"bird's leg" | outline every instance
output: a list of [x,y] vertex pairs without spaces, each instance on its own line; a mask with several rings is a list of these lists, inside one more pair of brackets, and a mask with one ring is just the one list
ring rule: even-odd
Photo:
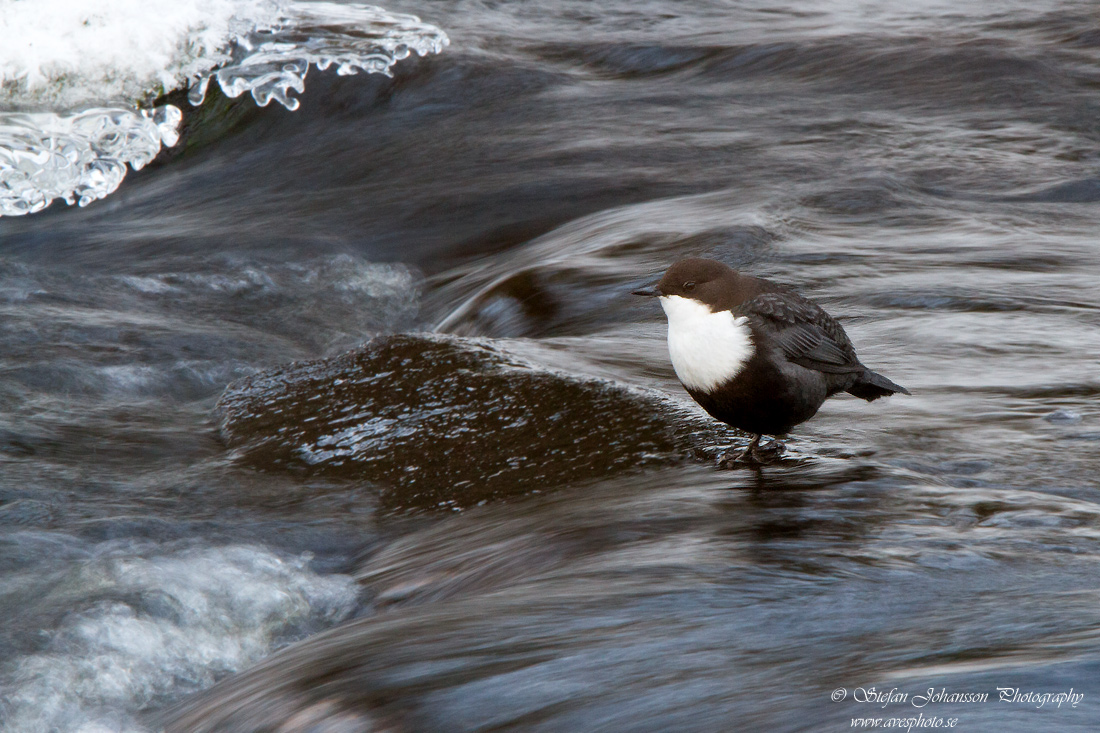
[[759,462],[757,453],[762,436],[758,433],[744,450],[738,457],[738,462]]
[[762,435],[756,434],[750,444],[740,452],[735,454],[731,451],[724,456],[719,462],[719,467],[724,468],[731,468],[738,464],[745,463],[760,463],[757,452]]
[[761,463],[778,458],[784,454],[786,449],[785,445],[774,437],[771,442],[765,446],[757,446],[752,449],[752,453],[753,457],[756,461]]
[[770,463],[784,454],[786,449],[785,445],[777,439],[773,439],[768,445],[760,446],[763,435],[755,434],[751,442],[741,451],[735,454],[732,450],[719,460],[719,468],[732,468],[738,465],[757,465]]

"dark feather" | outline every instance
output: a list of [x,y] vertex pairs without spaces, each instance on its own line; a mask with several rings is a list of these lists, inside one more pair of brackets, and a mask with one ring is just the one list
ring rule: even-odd
[[888,396],[895,393],[910,394],[908,390],[885,377],[870,370],[866,370],[847,392],[866,401],[872,401],[881,397]]
[[817,305],[796,294],[788,292],[773,292],[760,295],[742,304],[736,311],[753,319],[756,326],[792,363],[821,372],[840,374],[861,372],[865,369],[856,356],[854,348],[840,324]]

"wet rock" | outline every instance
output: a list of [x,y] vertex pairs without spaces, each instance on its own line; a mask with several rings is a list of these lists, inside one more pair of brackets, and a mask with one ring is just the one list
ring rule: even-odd
[[333,358],[297,363],[260,373],[231,384],[217,405],[221,436],[247,463],[264,470],[291,470],[364,479],[382,486],[382,508],[393,511],[464,507],[498,497],[541,490],[572,481],[606,476],[612,472],[680,460],[701,445],[726,435],[724,428],[666,395],[613,382],[553,372],[527,362],[503,350],[498,343],[435,335],[403,334],[378,338],[361,348]]

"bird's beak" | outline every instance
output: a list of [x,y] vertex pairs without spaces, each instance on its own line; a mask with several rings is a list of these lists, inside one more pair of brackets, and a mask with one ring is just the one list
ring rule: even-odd
[[647,288],[632,291],[632,295],[651,297],[660,297],[661,293],[657,289],[655,285]]

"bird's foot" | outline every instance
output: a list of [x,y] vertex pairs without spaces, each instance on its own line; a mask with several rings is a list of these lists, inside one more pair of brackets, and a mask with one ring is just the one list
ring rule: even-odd
[[752,453],[754,458],[761,463],[770,462],[780,458],[786,453],[786,445],[777,439],[772,439],[768,444],[756,446]]
[[719,468],[730,469],[746,465],[762,465],[773,462],[783,456],[787,447],[781,442],[774,439],[765,445],[760,445],[761,436],[757,436],[747,447],[740,451],[730,451],[719,460]]

